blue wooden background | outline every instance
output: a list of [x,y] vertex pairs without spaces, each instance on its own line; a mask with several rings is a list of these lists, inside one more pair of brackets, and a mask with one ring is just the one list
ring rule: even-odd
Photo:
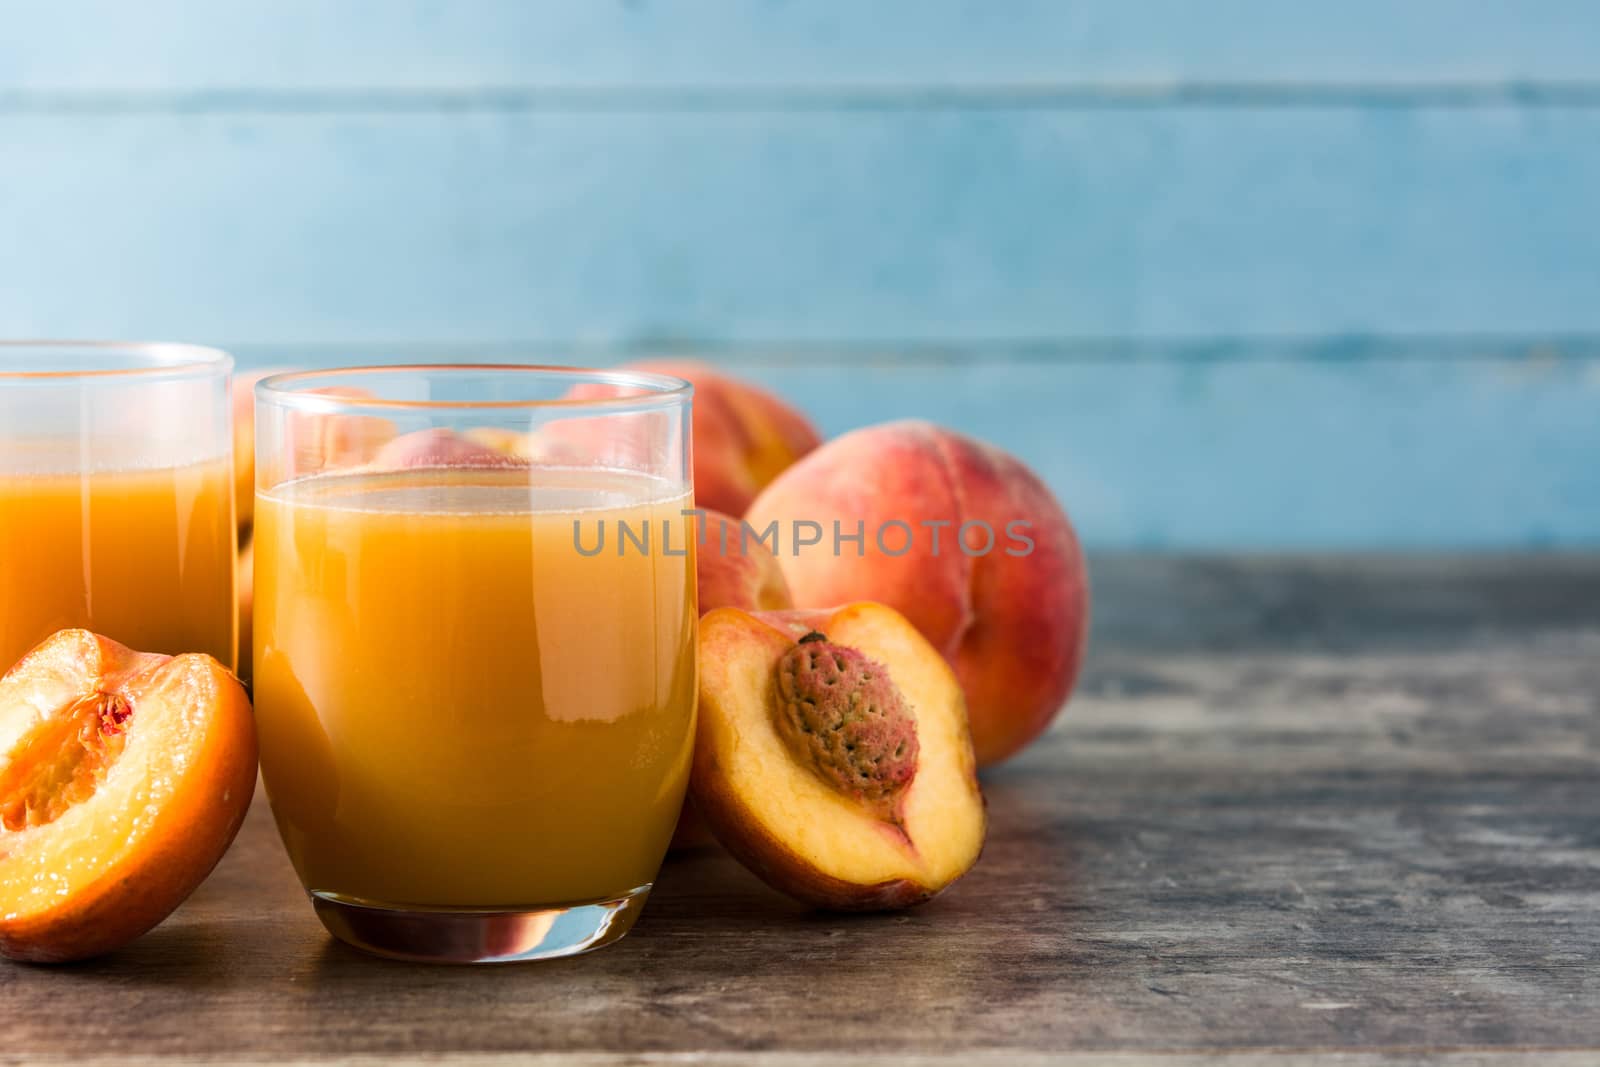
[[0,336],[156,336],[223,343],[249,363],[481,358],[605,362],[646,351],[700,353],[793,394],[830,433],[890,416],[925,414],[1013,448],[1050,479],[1092,545],[1167,548],[1488,548],[1600,544],[1600,3],[1353,0],[1337,5],[1258,0],[904,0],[581,0],[0,1]]

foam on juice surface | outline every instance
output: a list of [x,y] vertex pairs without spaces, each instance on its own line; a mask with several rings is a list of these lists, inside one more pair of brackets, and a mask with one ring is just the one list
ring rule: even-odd
[[287,483],[263,495],[294,506],[381,513],[432,514],[557,514],[619,509],[674,500],[685,492],[662,479],[635,472],[607,469],[536,466],[504,468],[426,468],[389,472],[324,475]]

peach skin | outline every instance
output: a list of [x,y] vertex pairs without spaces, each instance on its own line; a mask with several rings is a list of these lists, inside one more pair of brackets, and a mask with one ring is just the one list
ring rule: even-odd
[[791,608],[793,602],[778,561],[758,539],[742,536],[740,520],[703,507],[695,522],[698,604],[701,616],[716,608],[733,607],[753,611]]

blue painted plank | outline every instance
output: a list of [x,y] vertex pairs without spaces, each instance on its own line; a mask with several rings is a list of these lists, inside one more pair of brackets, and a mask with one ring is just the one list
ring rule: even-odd
[[[1172,550],[1251,549],[1530,549],[1600,545],[1600,347],[1500,346],[1476,342],[1356,341],[1280,350],[1267,343],[1213,345],[1205,350],[1149,346],[1138,359],[1024,360],[976,352],[964,361],[916,362],[818,350],[799,359],[731,350],[717,357],[728,370],[773,388],[812,414],[829,435],[892,418],[923,417],[992,441],[1022,457],[1052,486],[1091,547]],[[249,351],[244,361],[333,365],[383,354],[288,347]],[[549,360],[549,350],[502,350],[498,359]],[[388,354],[403,361],[437,358],[438,352],[409,349]],[[603,353],[590,351],[581,362],[608,363]]]
[[823,376],[757,368],[753,374],[817,413],[829,433],[896,417],[926,417],[1001,444],[1035,466],[1060,497],[1091,546],[1173,550],[1531,548],[1600,544],[1600,360],[1415,360],[1346,362],[1264,361],[945,365],[939,368],[881,366]]
[[1600,109],[1170,109],[1131,111],[720,113],[0,116],[0,334],[149,336],[263,342],[489,342],[505,340],[927,341],[1123,336],[1444,332],[1527,333],[1600,332]]
[[1096,82],[1243,81],[1291,82],[1574,81],[1600,76],[1600,6],[1580,0],[1352,0],[1339,4],[1283,3],[1279,0],[1015,0],[1000,5],[973,0],[903,0],[891,4],[852,0],[684,0],[680,2],[442,0],[141,0],[0,0],[0,88],[38,90],[119,88],[160,92],[215,88],[342,89],[396,85],[450,89],[495,85],[619,86],[1020,85]]

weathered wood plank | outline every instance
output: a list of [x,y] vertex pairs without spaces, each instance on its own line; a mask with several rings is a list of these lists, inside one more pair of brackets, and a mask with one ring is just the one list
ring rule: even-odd
[[689,84],[718,86],[910,84],[1022,86],[1058,82],[1201,80],[1303,82],[1555,81],[1594,78],[1600,25],[1593,6],[1574,0],[1483,0],[1467,6],[1445,0],[1360,0],[1335,6],[1284,5],[1267,0],[1084,2],[1014,0],[1001,7],[956,0],[885,4],[816,0],[800,3],[695,0],[685,3],[532,3],[521,0],[346,0],[334,5],[311,0],[230,0],[197,5],[179,0],[152,0],[133,6],[111,0],[0,1],[0,87],[161,90],[242,86],[321,89],[396,85],[448,88],[515,84],[664,86]]
[[0,116],[0,234],[0,334],[203,337],[266,343],[710,340],[729,342],[964,342],[1098,336],[1466,332],[1553,334],[1600,330],[1600,213],[1590,209],[1600,178],[1600,108],[1156,108],[1144,110],[840,111],[764,113],[387,113]]
[[[581,960],[494,970],[426,969],[374,961],[331,944],[317,928],[259,806],[234,851],[195,898],[156,933],[104,961],[60,969],[0,967],[6,1058],[171,1054],[313,1061],[326,1057],[418,1058],[445,1051],[500,1056],[538,1050],[552,1062],[656,1063],[673,1053],[710,1052],[731,1063],[904,1056],[909,1063],[1041,1061],[1047,1053],[1120,1054],[1114,1063],[1262,1062],[1264,1053],[1298,1052],[1289,1062],[1400,1063],[1428,1049],[1456,1049],[1452,1063],[1528,1062],[1541,1049],[1565,1049],[1567,1064],[1600,1054],[1600,826],[1593,817],[1600,756],[1600,558],[1424,561],[1147,561],[1127,556],[1096,567],[1098,601],[1114,623],[1093,650],[1090,673],[1063,723],[1023,757],[986,777],[995,832],[979,868],[942,898],[907,915],[857,918],[805,914],[712,853],[673,860],[638,930],[617,946]],[[1297,618],[1327,619],[1322,649],[1281,640]]]
[[[1409,1067],[1421,1060],[1444,1067],[1592,1067],[1594,1052],[1582,1050],[1530,1049],[1421,1050],[1399,1049],[1380,1052],[1354,1052],[1332,1049],[1306,1051],[1277,1049],[1268,1051],[1250,1050],[1116,1052],[1112,1051],[1000,1052],[965,1050],[958,1053],[879,1053],[829,1052],[827,1062],[838,1067],[949,1067],[972,1064],[976,1067]],[[541,1067],[657,1067],[689,1063],[741,1067],[757,1062],[762,1067],[810,1067],[818,1061],[814,1053],[763,1051],[755,1059],[748,1053],[696,1053],[656,1052],[635,1053],[522,1051],[510,1053],[404,1053],[323,1058],[270,1058],[261,1062],[295,1065],[331,1063],[399,1067],[459,1062],[481,1067],[530,1064]],[[93,1056],[68,1060],[48,1055],[27,1062],[36,1063],[119,1064],[128,1067],[146,1067],[174,1062],[169,1056]],[[12,1062],[0,1052],[0,1062]]]
[[1111,651],[1149,655],[1185,651],[1223,654],[1241,650],[1330,655],[1491,650],[1531,643],[1556,650],[1574,634],[1584,635],[1600,627],[1600,606],[1592,597],[1598,564],[1591,553],[1498,554],[1324,555],[1252,555],[1244,566],[1237,556],[1157,556],[1122,552],[1095,555],[1096,592],[1094,630],[1096,645]]

